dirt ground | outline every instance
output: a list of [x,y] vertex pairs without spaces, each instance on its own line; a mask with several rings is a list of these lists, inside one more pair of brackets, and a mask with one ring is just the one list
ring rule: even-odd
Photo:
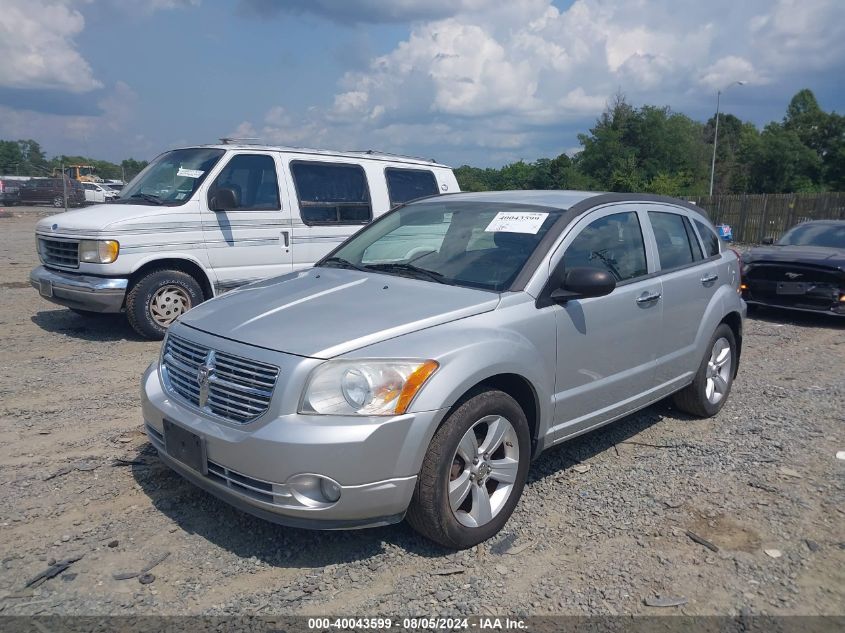
[[[250,613],[366,615],[463,614],[839,614],[845,613],[845,462],[834,456],[845,448],[845,324],[818,317],[765,312],[748,320],[740,372],[727,406],[712,420],[692,420],[663,403],[547,453],[535,462],[524,497],[502,535],[468,552],[453,553],[429,544],[403,524],[374,530],[322,533],[282,528],[238,512],[188,484],[160,464],[141,430],[138,377],[158,355],[159,344],[139,340],[121,317],[84,318],[40,298],[27,281],[36,260],[33,224],[50,211],[12,208],[13,217],[0,218],[0,588],[0,614],[207,614]],[[32,589],[24,586],[53,561],[83,556],[63,573]],[[158,560],[148,584],[113,575],[139,571]],[[643,603],[659,596],[685,599],[685,605],[660,609]],[[690,538],[688,531],[711,543],[716,552]]]

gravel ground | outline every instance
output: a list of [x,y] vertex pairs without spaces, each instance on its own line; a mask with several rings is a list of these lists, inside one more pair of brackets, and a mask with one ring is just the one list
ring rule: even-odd
[[[141,371],[157,356],[158,344],[139,340],[119,317],[84,318],[41,299],[27,282],[34,263],[33,223],[49,211],[14,208],[11,217],[0,217],[0,506],[0,613],[7,614],[308,614],[362,615],[449,614],[499,615],[679,613],[692,614],[844,614],[845,609],[845,463],[834,456],[845,447],[845,324],[811,316],[765,313],[747,321],[742,365],[729,402],[717,418],[692,420],[663,403],[544,454],[534,465],[523,498],[501,536],[457,555],[430,544],[403,524],[374,530],[322,533],[281,528],[241,513],[188,484],[160,464],[141,431],[138,387]],[[65,572],[32,589],[23,586],[53,562],[79,557]],[[685,606],[659,609],[643,603],[658,596],[685,597]],[[160,560],[147,577],[116,580],[114,574],[137,572]],[[715,552],[689,538],[688,530],[716,546]]]

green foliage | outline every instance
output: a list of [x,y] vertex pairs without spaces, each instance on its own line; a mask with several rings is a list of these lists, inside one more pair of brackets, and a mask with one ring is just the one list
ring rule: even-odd
[[[532,162],[518,161],[496,169],[464,165],[454,170],[462,191],[517,189],[573,189],[636,192],[643,191],[676,196],[707,194],[716,124],[715,116],[702,123],[664,107],[645,105],[636,109],[617,93],[591,129],[577,136],[583,149],[572,157],[563,153],[554,158],[542,158]],[[822,191],[845,191],[845,116],[823,111],[811,90],[803,89],[792,98],[782,121],[769,123],[763,130],[728,113],[720,113],[714,193],[776,193]],[[27,175],[47,175],[62,163],[94,165],[96,174],[104,179],[134,178],[148,163],[129,158],[117,164],[81,156],[58,156],[48,161],[36,140],[0,141],[0,173]]]

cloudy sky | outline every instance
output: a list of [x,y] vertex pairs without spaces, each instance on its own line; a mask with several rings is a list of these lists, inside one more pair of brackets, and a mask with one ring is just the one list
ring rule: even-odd
[[3,0],[0,16],[0,139],[36,138],[49,153],[85,154],[114,160],[151,157],[172,146],[210,142],[227,135],[258,137],[269,143],[351,149],[374,148],[435,158],[454,164],[494,165],[575,151],[578,132],[588,129],[612,94],[621,90],[631,102],[666,105],[702,120],[713,114],[716,91],[740,79],[748,82],[723,94],[723,109],[759,124],[782,117],[788,98],[804,86],[815,91],[824,109],[845,110],[845,0],[264,0]]

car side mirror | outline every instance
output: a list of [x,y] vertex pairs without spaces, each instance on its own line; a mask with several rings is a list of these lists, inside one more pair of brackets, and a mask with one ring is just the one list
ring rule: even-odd
[[762,239],[762,244],[767,245],[772,245],[774,242],[774,238],[770,236]]
[[215,213],[238,208],[239,204],[239,197],[237,193],[233,188],[227,187],[219,187],[216,190],[212,198],[210,207]]
[[604,296],[609,294],[616,288],[616,280],[609,272],[593,268],[572,268],[565,272],[561,286],[550,293],[550,298],[556,303],[564,303],[569,300]]

